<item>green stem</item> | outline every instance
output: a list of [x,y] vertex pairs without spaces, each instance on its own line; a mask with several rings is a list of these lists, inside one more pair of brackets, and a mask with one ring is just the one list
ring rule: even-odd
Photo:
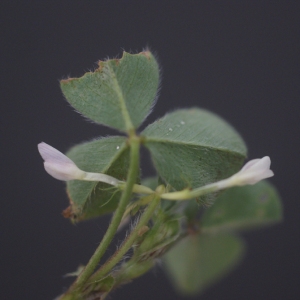
[[141,206],[145,206],[149,204],[149,202],[151,202],[153,198],[153,193],[152,195],[148,195],[141,198],[137,201],[130,205],[129,204],[123,216],[123,218],[122,220],[127,217],[132,210],[136,208]]
[[[100,244],[84,269],[77,279],[70,288],[70,289],[66,296],[70,293],[75,292],[81,288],[87,281],[92,274],[94,270],[97,266],[99,262],[112,240],[116,232],[121,221],[132,193],[133,187],[135,183],[138,174],[139,166],[139,152],[140,142],[137,137],[133,136],[130,140],[130,164],[128,172],[127,181],[126,186],[123,192],[118,206],[114,214],[110,224]],[[67,299],[63,297],[59,300]]]
[[136,240],[142,227],[146,225],[152,216],[157,206],[160,202],[160,196],[158,195],[153,195],[153,199],[152,200],[141,217],[138,223],[127,238],[123,243],[121,246],[107,262],[92,276],[91,280],[96,281],[100,279],[108,273],[123,257],[129,250],[132,246]]
[[223,189],[227,188],[227,186],[218,186],[221,181],[219,182],[214,183],[192,190],[187,189],[180,191],[161,194],[161,198],[163,199],[180,201],[183,200],[189,200],[195,198]]

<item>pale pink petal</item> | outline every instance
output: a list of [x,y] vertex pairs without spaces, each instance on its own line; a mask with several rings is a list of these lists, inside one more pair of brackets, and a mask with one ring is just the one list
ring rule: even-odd
[[270,157],[266,156],[265,156],[250,167],[252,169],[250,170],[257,171],[270,169],[271,162]]
[[44,160],[44,165],[46,172],[55,178],[59,180],[63,180],[65,181],[77,179],[83,179],[86,173],[78,168],[72,160],[56,149],[49,145],[45,143],[39,143],[38,148],[39,152]]
[[45,161],[51,161],[59,163],[59,162],[68,163],[74,164],[74,162],[65,155],[56,149],[49,145],[43,142],[39,144],[38,145],[38,149],[40,154]]
[[271,170],[266,170],[263,175],[263,179],[273,177],[274,176],[274,172]]
[[259,159],[255,159],[248,161],[243,167],[241,170],[241,171],[246,170],[250,168],[259,161],[261,160]]
[[86,172],[78,168],[74,162],[62,153],[56,149],[49,145],[45,143],[38,144],[38,149],[41,155],[44,160],[44,165],[46,172],[56,179],[66,181],[73,180],[77,180],[96,181],[103,182],[116,186],[121,182],[119,180],[111,176],[105,174],[97,173]]
[[250,161],[238,172],[231,177],[231,180],[227,181],[232,185],[236,185],[240,186],[249,184],[252,185],[262,180],[273,176],[275,174],[270,169],[271,162],[270,157],[266,156],[261,159],[255,159]]
[[67,163],[64,164],[51,162],[44,162],[44,166],[47,173],[53,177],[59,180],[67,181],[76,179],[80,179],[85,173],[77,168],[76,165],[71,164]]

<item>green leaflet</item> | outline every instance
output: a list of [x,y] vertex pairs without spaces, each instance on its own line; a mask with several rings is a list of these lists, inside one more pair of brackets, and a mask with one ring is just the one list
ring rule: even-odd
[[80,78],[71,78],[61,81],[61,88],[66,99],[72,106],[86,117],[98,123],[126,132],[138,127],[149,113],[154,103],[159,83],[159,67],[153,55],[148,51],[137,54],[131,54],[124,52],[122,59],[113,59],[99,62],[99,68],[92,72],[88,72]]
[[232,127],[222,119],[214,114],[205,110],[196,108],[179,110],[168,114],[147,127],[142,133],[144,137],[144,145],[149,149],[155,166],[161,178],[175,189],[180,190],[186,187],[191,187],[195,188],[230,176],[241,168],[243,162],[246,156],[246,147],[242,139],[233,127]]
[[182,240],[167,253],[163,259],[166,270],[176,289],[183,294],[192,295],[198,293],[222,277],[236,265],[240,260],[242,256],[244,248],[243,242],[235,236],[229,235],[204,235],[190,235]]
[[282,210],[279,196],[274,187],[268,181],[262,181],[252,186],[236,187],[229,189],[222,194],[211,207],[206,210],[202,218],[202,225],[201,227],[204,232],[217,232],[223,230],[235,230],[248,229],[278,222],[282,219]]
[[[124,137],[110,137],[81,144],[72,148],[66,155],[72,159],[79,168],[85,171],[103,173],[110,175],[121,180],[126,180],[127,172],[129,164],[129,148]],[[91,182],[74,180],[67,183],[67,192],[70,198],[71,207],[71,211],[66,213],[75,221],[78,221],[95,217],[104,214],[112,212],[116,209],[120,196],[120,192],[113,187],[107,184],[99,182]]]

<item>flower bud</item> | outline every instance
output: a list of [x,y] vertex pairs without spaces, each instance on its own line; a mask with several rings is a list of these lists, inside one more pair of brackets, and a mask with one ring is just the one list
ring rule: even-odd
[[250,161],[238,172],[232,176],[227,179],[223,180],[219,182],[219,187],[227,187],[234,186],[253,185],[262,180],[270,177],[274,176],[273,170],[270,170],[271,161],[269,157],[266,156],[260,159],[254,159]]
[[38,149],[40,154],[44,160],[44,167],[48,174],[55,178],[59,180],[67,181],[72,180],[76,180],[95,181],[107,183],[111,185],[117,186],[122,182],[117,179],[111,176],[105,174],[99,173],[86,172],[78,168],[74,162],[65,155],[56,149],[43,142],[38,145]]
[[46,143],[42,142],[42,143],[38,144],[38,149],[40,154],[44,160],[44,165],[46,172],[56,179],[65,181],[77,179],[83,179],[85,176],[85,172],[79,169],[72,160],[56,149]]
[[161,194],[162,199],[175,200],[186,200],[196,198],[206,194],[215,192],[219,190],[225,189],[236,186],[253,185],[262,180],[270,177],[275,176],[273,172],[270,168],[271,161],[269,157],[267,155],[261,159],[254,159],[248,162],[240,171],[228,178],[214,183],[209,184],[191,191],[189,189],[185,189],[181,191]]

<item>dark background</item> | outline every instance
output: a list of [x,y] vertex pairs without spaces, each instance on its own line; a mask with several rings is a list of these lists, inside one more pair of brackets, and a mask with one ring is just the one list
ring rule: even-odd
[[[52,299],[71,283],[61,275],[75,270],[79,263],[86,263],[96,247],[106,229],[108,218],[88,222],[73,226],[59,214],[67,205],[64,184],[51,178],[44,170],[36,145],[43,140],[64,152],[77,142],[116,133],[112,130],[88,123],[67,104],[60,91],[58,80],[68,76],[81,76],[84,72],[94,68],[97,60],[121,55],[122,50],[138,52],[148,45],[157,53],[163,71],[162,88],[158,102],[147,123],[175,108],[197,106],[212,110],[226,119],[238,129],[249,146],[249,159],[270,155],[275,176],[271,180],[278,188],[284,203],[284,223],[244,235],[249,248],[246,258],[236,271],[196,299],[256,299],[295,299],[299,298],[299,126],[299,1],[1,1],[1,150],[1,176],[1,255],[1,299]],[[157,267],[154,271],[115,292],[111,299],[184,299],[174,293],[161,268]],[[147,155],[143,154],[144,175],[153,174]],[[122,239],[120,235],[113,245]]]

